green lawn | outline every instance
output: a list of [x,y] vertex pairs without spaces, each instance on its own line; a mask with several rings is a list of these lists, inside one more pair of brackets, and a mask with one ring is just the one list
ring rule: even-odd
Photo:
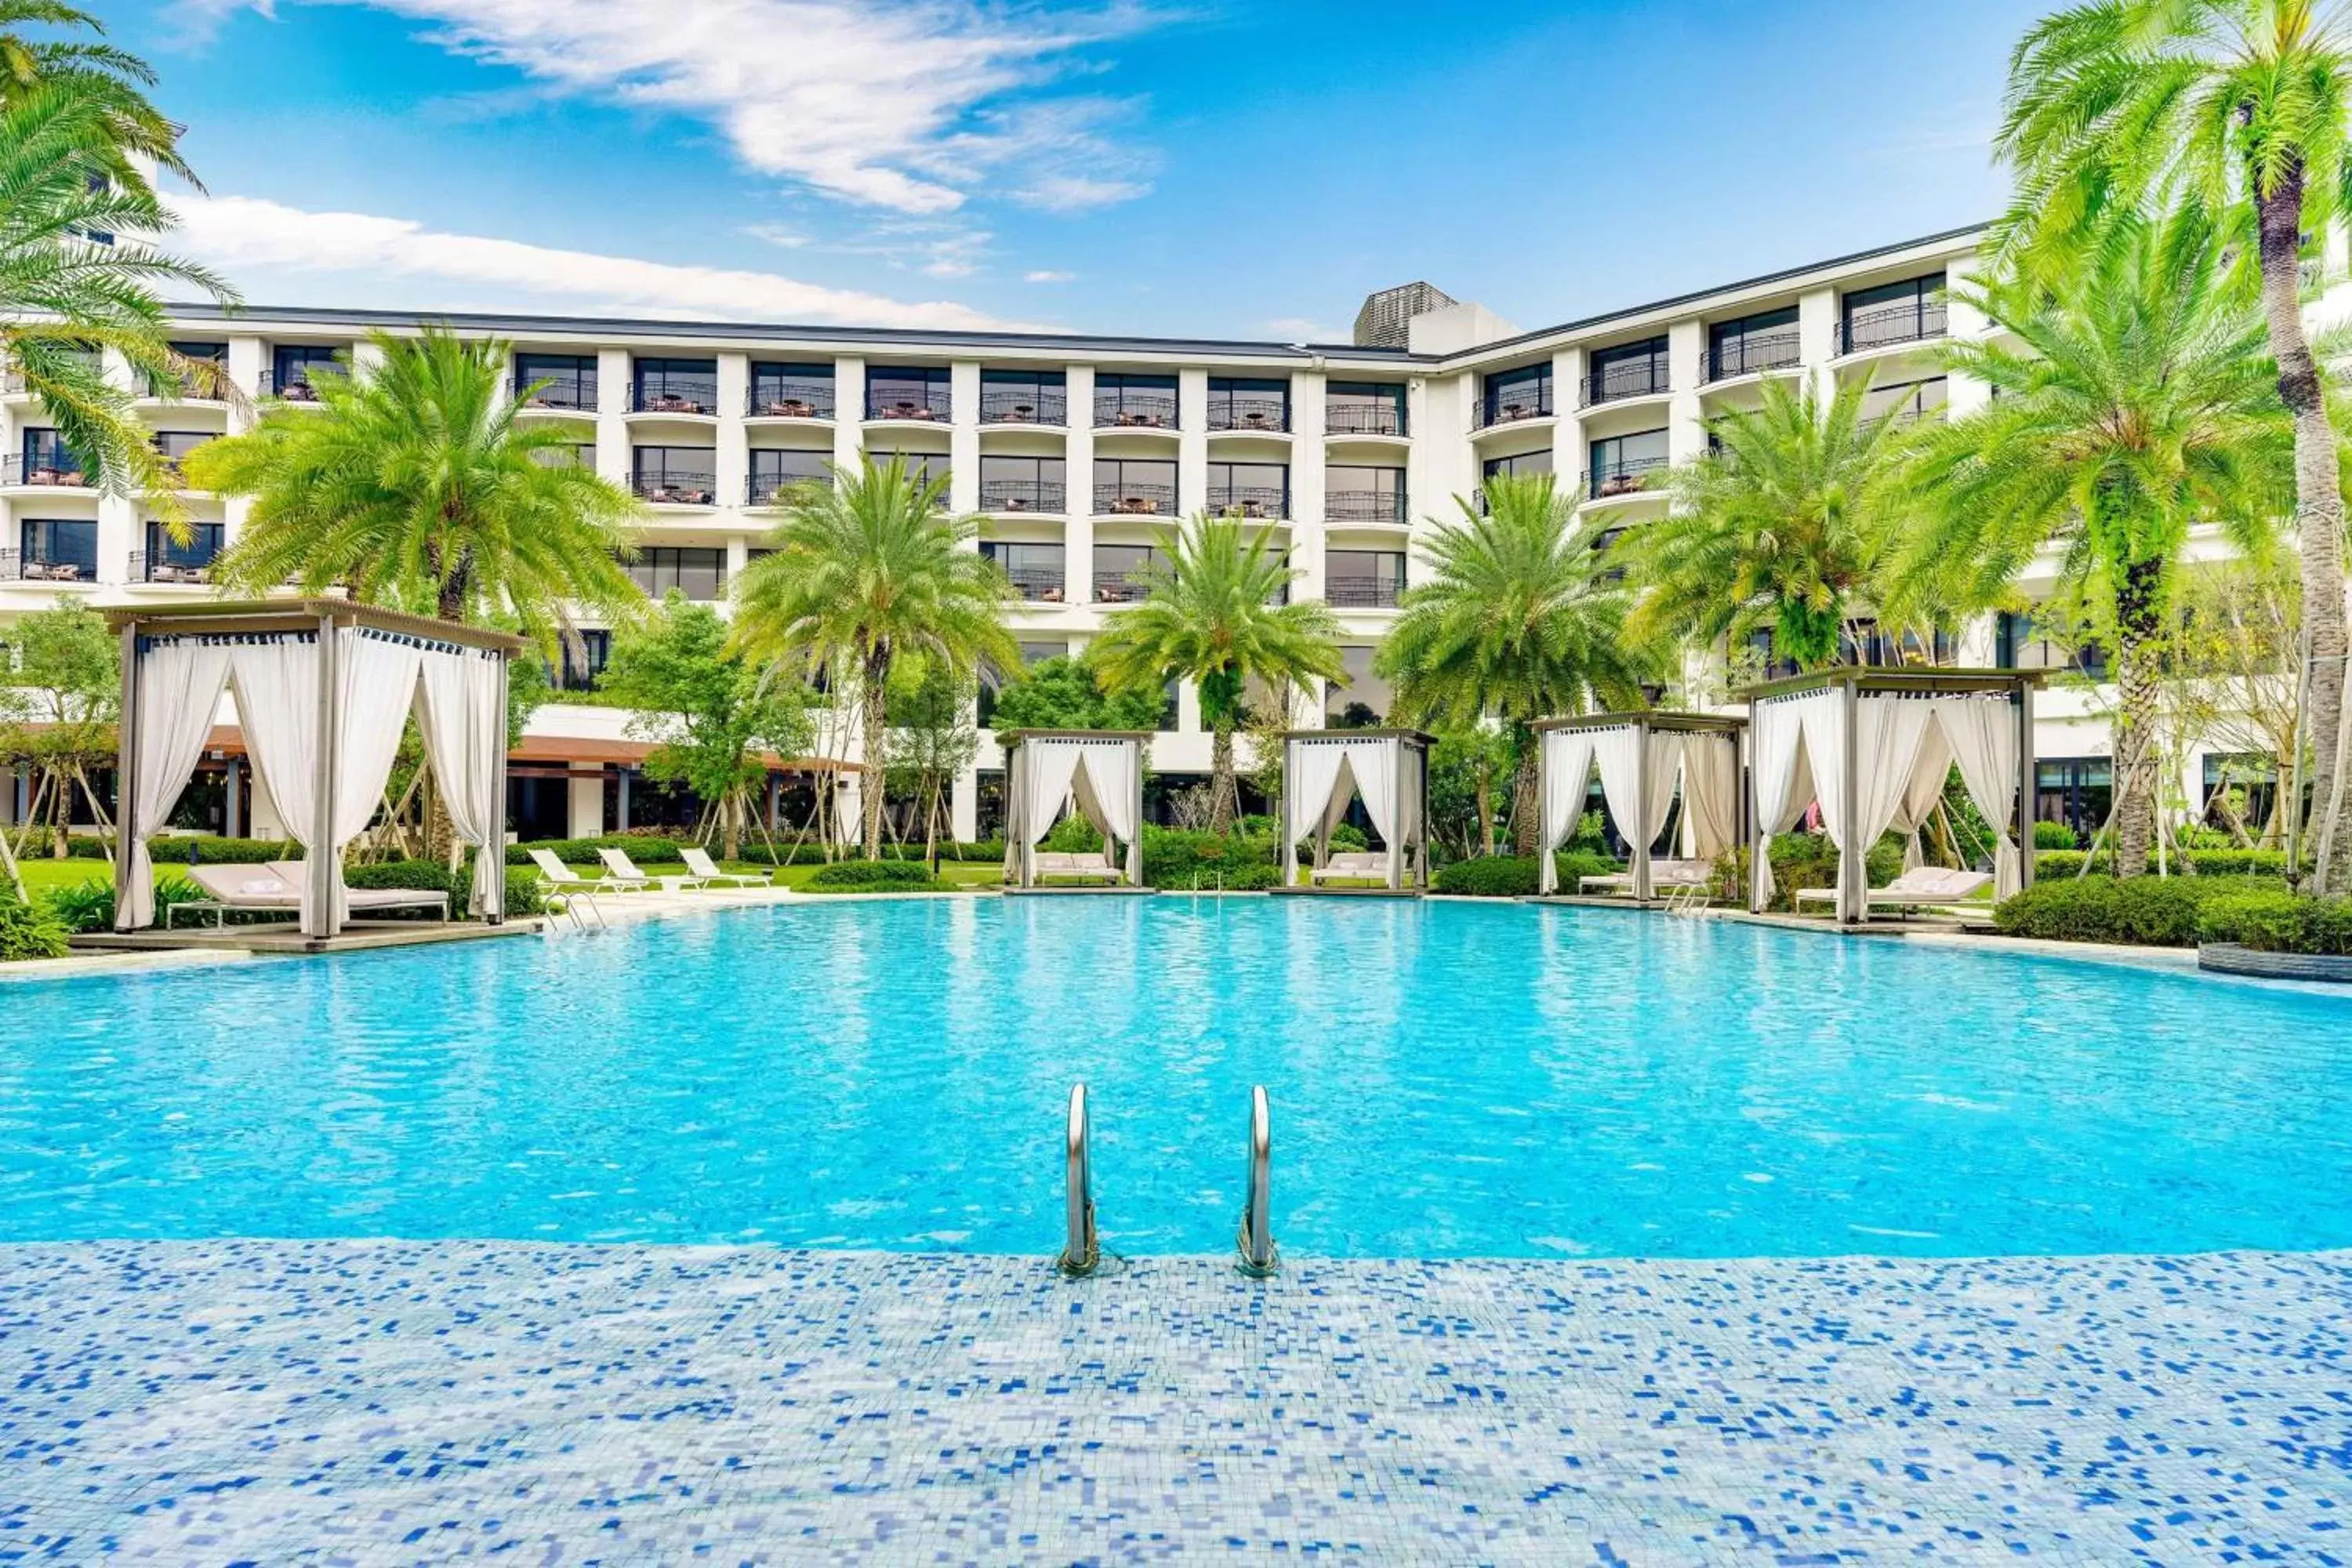
[[[110,880],[111,868],[102,859],[74,858],[64,860],[26,858],[20,862],[28,892],[37,899],[51,889],[91,881],[103,882]],[[1002,867],[995,863],[944,862],[941,867],[942,878],[960,886],[994,886],[1002,881]],[[778,885],[791,887],[803,886],[821,868],[813,864],[781,868],[776,879]],[[642,862],[639,868],[653,877],[687,875],[683,864]],[[184,867],[166,864],[156,867],[157,876],[184,875]],[[763,868],[728,863],[727,868],[757,872]],[[598,868],[582,867],[573,868],[591,879],[599,873]]]

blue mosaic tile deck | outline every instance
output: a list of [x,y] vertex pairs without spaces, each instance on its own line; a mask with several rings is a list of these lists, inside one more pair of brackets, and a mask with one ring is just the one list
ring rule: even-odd
[[2350,1563],[2352,1256],[2234,1255],[2179,1259],[1675,1263],[1293,1261],[1275,1282],[1244,1282],[1215,1259],[1158,1259],[1077,1286],[1024,1258],[472,1243],[221,1243],[0,1247],[0,1561],[370,1563],[481,1559],[541,1563],[1321,1560],[1572,1563]]

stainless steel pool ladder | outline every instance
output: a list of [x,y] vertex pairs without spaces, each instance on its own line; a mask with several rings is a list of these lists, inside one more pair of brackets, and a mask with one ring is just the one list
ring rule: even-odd
[[1262,1085],[1253,1087],[1248,1138],[1244,1205],[1237,1236],[1238,1270],[1248,1277],[1261,1279],[1273,1275],[1279,1267],[1279,1252],[1270,1232],[1270,1110],[1266,1092]]
[[[561,899],[562,912],[574,929],[584,933],[590,927],[580,910],[583,908],[593,916],[596,928],[606,929],[609,925],[593,896],[581,889],[549,895],[545,902],[552,903]],[[557,929],[551,921],[546,928],[551,935]]]
[[1090,1145],[1090,1119],[1087,1088],[1081,1081],[1071,1089],[1066,1130],[1066,1245],[1055,1264],[1060,1272],[1070,1278],[1084,1278],[1094,1273],[1101,1262],[1091,1186]]

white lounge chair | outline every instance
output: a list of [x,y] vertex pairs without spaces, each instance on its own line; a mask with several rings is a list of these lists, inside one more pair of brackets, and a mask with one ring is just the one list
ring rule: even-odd
[[1033,857],[1033,877],[1038,880],[1048,877],[1081,880],[1096,880],[1115,883],[1122,879],[1123,872],[1100,855],[1076,852],[1037,851]]
[[[1694,892],[1705,894],[1713,889],[1715,871],[1713,863],[1707,860],[1657,858],[1651,861],[1652,889],[1654,896]],[[1631,868],[1622,872],[1579,878],[1580,895],[1598,889],[1609,893],[1632,894],[1635,881]]]
[[[1869,905],[1906,910],[1943,907],[1958,903],[1993,883],[1990,874],[1969,870],[1934,867],[1916,867],[1906,871],[1892,883],[1869,891]],[[1808,902],[1835,903],[1837,891],[1828,889],[1804,889],[1793,895],[1799,909]]]
[[1388,878],[1388,857],[1385,851],[1340,851],[1328,854],[1323,866],[1312,868],[1309,873],[1309,884],[1328,880],[1372,880],[1385,884]]
[[655,885],[655,879],[639,870],[624,849],[610,847],[598,848],[598,857],[605,868],[604,883],[617,890],[626,891],[646,889]]
[[772,883],[773,871],[733,873],[726,872],[714,862],[706,850],[696,847],[684,847],[681,851],[682,859],[698,886],[706,886],[721,882],[742,886],[766,886]]
[[[216,929],[224,926],[228,912],[299,912],[305,872],[302,862],[275,862],[263,865],[194,865],[186,872],[209,897],[167,906],[163,924],[169,931],[180,912],[213,913]],[[346,909],[352,914],[437,905],[442,921],[447,921],[448,894],[421,889],[346,889]]]

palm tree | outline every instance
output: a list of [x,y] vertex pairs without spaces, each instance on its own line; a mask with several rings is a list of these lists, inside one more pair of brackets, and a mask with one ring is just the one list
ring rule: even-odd
[[110,174],[119,183],[145,191],[148,181],[134,159],[149,159],[202,189],[177,151],[178,129],[144,95],[157,77],[141,58],[93,38],[33,39],[18,31],[26,25],[54,26],[103,37],[104,25],[92,15],[60,0],[0,0],[0,109],[11,105],[45,86],[57,86],[98,112],[115,156]]
[[1498,718],[1511,734],[1519,761],[1512,810],[1515,847],[1528,854],[1538,833],[1538,752],[1529,726],[1543,718],[1584,712],[1596,699],[1612,708],[1640,706],[1649,661],[1623,635],[1632,599],[1601,544],[1599,522],[1580,522],[1577,494],[1557,489],[1549,474],[1493,479],[1485,489],[1486,511],[1461,499],[1459,520],[1440,523],[1420,547],[1425,572],[1401,601],[1401,615],[1379,650],[1375,668],[1396,685],[1396,711],[1442,730],[1459,732]]
[[2130,216],[2112,225],[2083,267],[2053,286],[2027,276],[1960,294],[2018,341],[1948,343],[1943,363],[1992,388],[1990,405],[1924,436],[1907,478],[1919,514],[1888,574],[1897,598],[1921,588],[1976,609],[2010,601],[2015,578],[2050,544],[2063,549],[2063,573],[2112,640],[2119,697],[2115,748],[2116,868],[2126,877],[2144,869],[2156,831],[2158,642],[2170,616],[2173,576],[2193,525],[2217,524],[2242,552],[2260,559],[2291,497],[2294,434],[2279,395],[2260,316],[2220,275],[2223,238],[2193,205],[2162,219]]
[[950,517],[942,508],[947,479],[921,479],[895,456],[879,468],[868,458],[857,471],[835,470],[832,485],[798,485],[786,492],[773,552],[751,564],[737,582],[737,645],[759,660],[794,665],[813,675],[843,660],[854,669],[866,768],[861,799],[865,854],[878,859],[881,850],[887,700],[892,671],[902,656],[963,676],[986,660],[1003,669],[1021,667],[1019,645],[1005,626],[1005,612],[1018,595],[1001,568],[969,547],[978,531],[975,519]]
[[157,381],[202,374],[169,348],[164,309],[152,290],[166,282],[191,285],[227,303],[235,297],[215,274],[155,248],[152,243],[172,222],[145,182],[117,178],[121,127],[103,99],[86,96],[76,79],[38,78],[27,87],[8,71],[0,96],[0,346],[13,373],[40,398],[63,439],[100,487],[117,494],[134,489],[156,490],[159,515],[180,527],[158,456],[131,409],[131,392],[108,382],[100,357],[105,350],[121,354],[134,376]]
[[1109,616],[1086,654],[1106,690],[1132,693],[1161,690],[1171,679],[1190,679],[1198,689],[1202,720],[1213,732],[1210,829],[1223,832],[1240,814],[1234,740],[1252,682],[1279,692],[1286,712],[1290,695],[1314,680],[1343,679],[1345,668],[1337,645],[1338,621],[1322,601],[1289,602],[1286,590],[1297,576],[1267,525],[1246,531],[1238,517],[1202,513],[1181,528],[1164,531],[1160,559],[1146,574],[1147,597]]
[[2300,305],[2300,264],[2307,235],[2352,210],[2352,148],[2347,148],[2347,107],[2352,97],[2352,10],[2316,0],[2088,0],[2042,20],[2015,48],[1998,150],[2019,172],[2017,204],[2000,228],[2001,251],[2047,277],[2113,224],[2143,208],[2192,199],[2211,213],[2228,213],[2239,258],[2255,259],[2271,362],[2294,430],[2297,517],[2322,887],[2324,894],[2352,887],[2352,820],[2337,770],[2344,731],[2347,632],[2342,542],[2345,520],[2337,446]]
[[1708,644],[1727,637],[1736,648],[1758,630],[1770,630],[1776,653],[1811,669],[1835,663],[1850,618],[1866,602],[1889,526],[1889,479],[1902,438],[1896,417],[1865,414],[1866,384],[1842,383],[1824,408],[1815,391],[1769,382],[1757,409],[1729,411],[1709,421],[1713,449],[1669,473],[1673,510],[1638,530],[1622,551],[1639,597],[1629,626],[1635,637],[1666,646]]
[[255,500],[243,531],[215,565],[215,579],[229,588],[267,594],[291,581],[310,593],[341,584],[358,600],[418,610],[448,621],[511,624],[550,646],[581,605],[622,619],[642,609],[645,597],[620,563],[638,506],[629,494],[573,459],[581,429],[560,421],[518,420],[505,387],[508,345],[429,329],[416,338],[373,337],[381,362],[363,374],[315,374],[316,409],[270,411],[253,432],[205,443],[184,459],[187,480],[197,488]]

